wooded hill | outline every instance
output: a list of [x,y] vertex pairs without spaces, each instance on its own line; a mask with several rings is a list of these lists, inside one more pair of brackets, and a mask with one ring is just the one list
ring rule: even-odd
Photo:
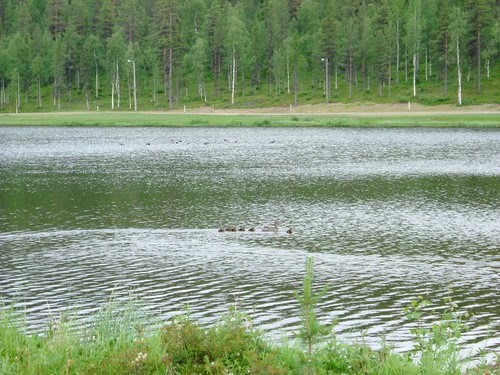
[[472,102],[499,101],[499,80],[496,76],[500,42],[499,0],[116,0],[0,0],[0,110],[7,111],[42,108],[49,111],[64,108],[94,109],[97,104],[114,110],[134,108],[134,70],[136,75],[136,91],[141,108],[174,108],[184,104],[252,106],[359,100],[380,101],[420,101],[426,103],[463,103],[462,92],[467,91],[466,99]]

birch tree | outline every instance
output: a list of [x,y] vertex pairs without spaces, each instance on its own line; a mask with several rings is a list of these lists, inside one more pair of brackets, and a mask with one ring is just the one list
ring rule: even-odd
[[119,28],[113,33],[112,37],[108,40],[107,49],[107,69],[111,85],[111,108],[115,110],[115,95],[117,100],[116,105],[119,110],[121,106],[121,81],[123,66],[126,62],[125,57],[127,46],[123,37],[123,30]]
[[417,97],[417,91],[416,87],[417,83],[418,75],[420,52],[420,47],[422,35],[422,8],[421,0],[410,0],[407,16],[407,38],[406,42],[409,49],[409,52],[412,58],[413,72],[413,96]]
[[457,84],[457,88],[458,92],[457,97],[457,102],[460,107],[463,103],[462,90],[462,56],[464,48],[465,42],[465,37],[467,30],[467,25],[466,14],[461,9],[457,7],[453,7],[451,13],[450,33],[451,37],[451,51],[455,54],[456,58]]
[[235,95],[237,84],[238,65],[244,54],[245,44],[248,43],[247,34],[248,34],[244,22],[240,19],[239,9],[235,7],[230,7],[228,11],[227,32],[225,40],[225,49],[229,64],[228,64],[231,98],[231,105],[235,105]]
[[207,96],[205,84],[205,79],[206,67],[208,63],[208,43],[206,39],[199,35],[196,39],[194,44],[191,49],[192,63],[193,69],[196,77],[199,97],[203,99],[206,104],[207,101]]

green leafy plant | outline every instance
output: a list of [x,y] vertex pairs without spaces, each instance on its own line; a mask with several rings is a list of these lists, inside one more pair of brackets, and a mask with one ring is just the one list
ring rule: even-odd
[[464,332],[468,329],[466,322],[469,317],[467,312],[458,311],[458,305],[449,298],[445,299],[446,307],[441,314],[434,313],[425,309],[431,302],[420,295],[416,300],[412,301],[405,309],[406,316],[409,321],[416,323],[415,327],[410,330],[413,335],[414,347],[414,353],[422,366],[423,369],[429,372],[443,372],[453,374],[460,374],[460,369],[461,359],[459,358],[460,348],[459,340]]
[[322,337],[329,335],[332,329],[330,326],[321,325],[317,318],[316,312],[318,305],[318,301],[324,296],[327,291],[326,287],[319,293],[315,293],[313,289],[314,273],[314,262],[313,257],[309,256],[306,261],[306,271],[303,283],[302,294],[297,296],[301,312],[301,328],[298,336],[307,344],[309,354],[311,354],[313,343],[318,341]]

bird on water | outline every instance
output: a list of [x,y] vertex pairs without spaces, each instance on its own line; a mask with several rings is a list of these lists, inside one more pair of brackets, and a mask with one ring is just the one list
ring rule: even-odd
[[263,227],[262,230],[262,231],[267,232],[276,232],[278,231],[280,226],[281,226],[281,222],[280,220],[276,220],[273,225]]

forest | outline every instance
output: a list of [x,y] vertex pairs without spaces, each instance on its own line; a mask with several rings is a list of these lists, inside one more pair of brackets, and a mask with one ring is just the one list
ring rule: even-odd
[[495,75],[500,43],[499,0],[0,0],[0,111],[11,112],[27,109],[51,111],[68,108],[93,110],[97,107],[114,110],[140,108],[169,110],[185,105],[263,106],[288,103],[293,104],[362,100],[402,101],[411,100],[431,104],[447,103],[468,104],[462,93],[468,89],[468,100],[483,96],[481,101],[498,102],[498,79]]

